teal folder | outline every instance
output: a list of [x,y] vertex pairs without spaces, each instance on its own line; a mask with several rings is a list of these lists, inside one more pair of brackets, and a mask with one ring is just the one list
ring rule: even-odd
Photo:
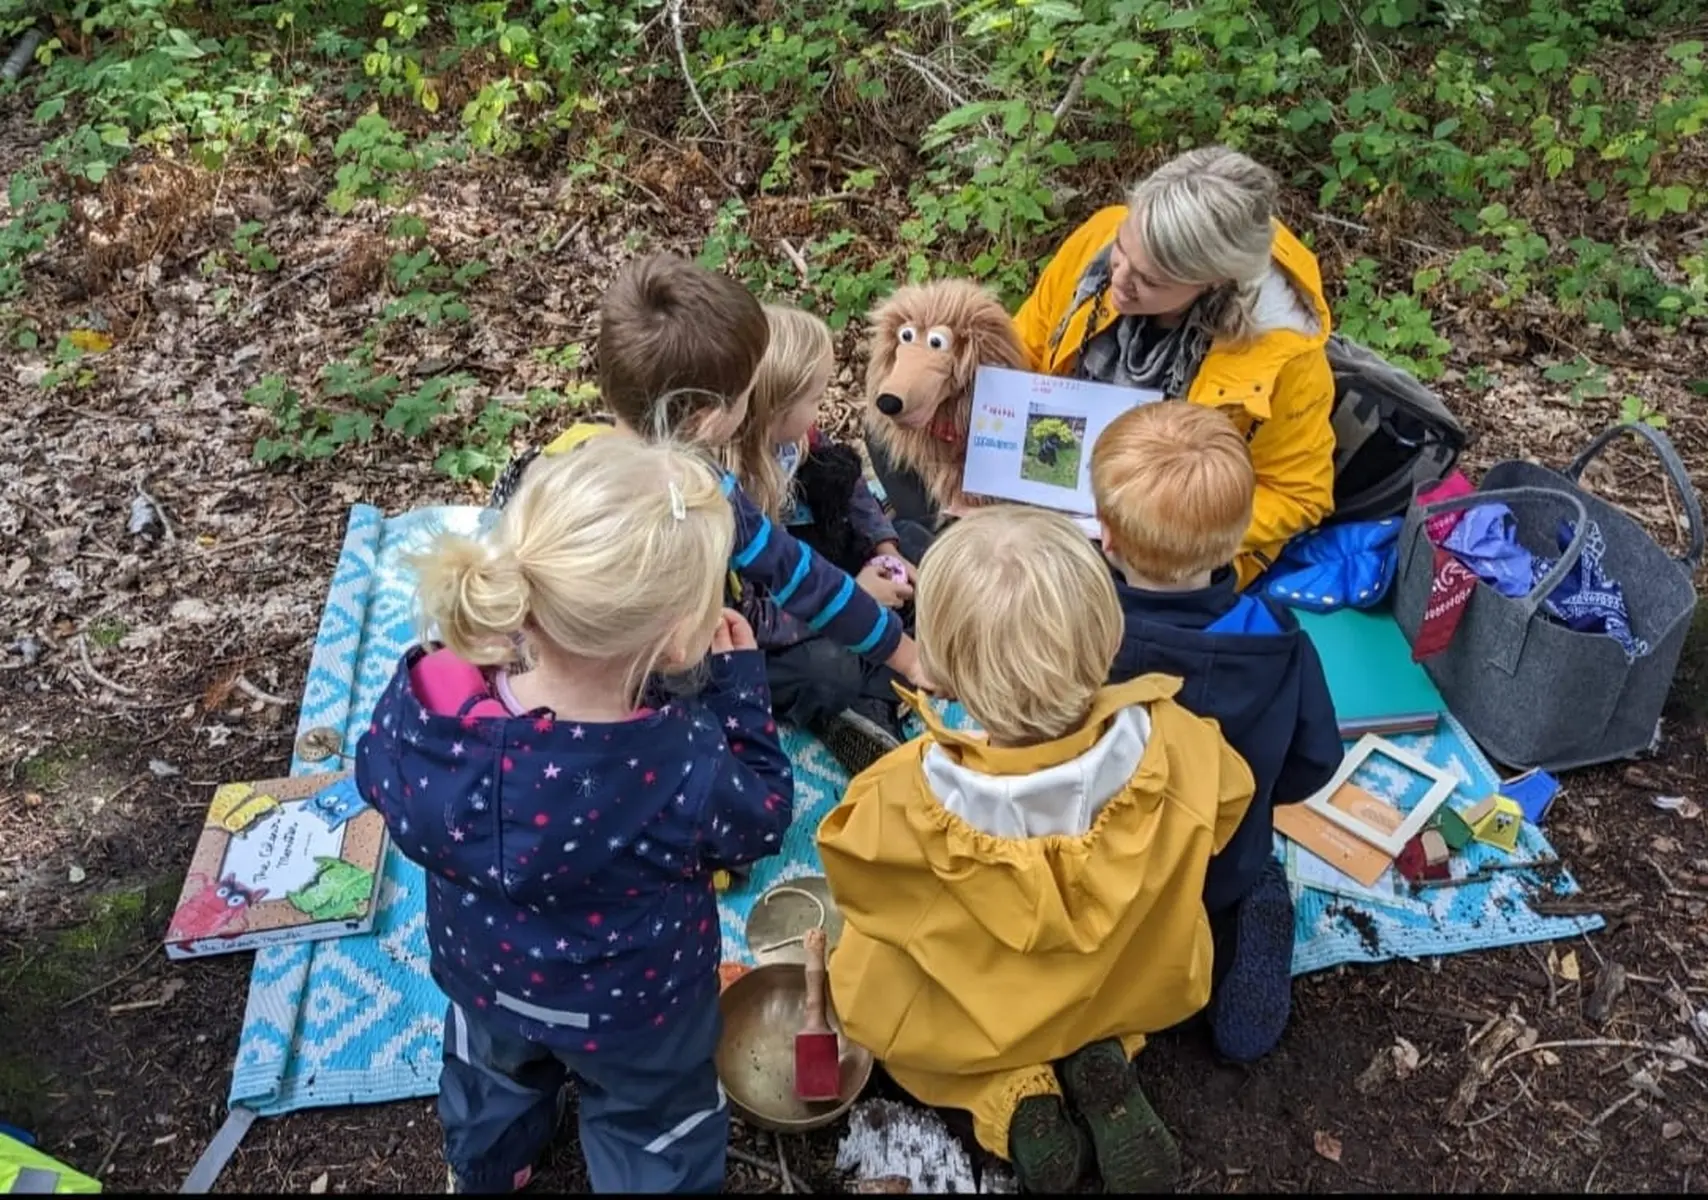
[[1421,664],[1412,662],[1410,647],[1390,610],[1368,611],[1347,608],[1323,615],[1295,608],[1294,615],[1311,638],[1324,667],[1343,737],[1350,739],[1369,733],[1402,733],[1433,728],[1447,705]]

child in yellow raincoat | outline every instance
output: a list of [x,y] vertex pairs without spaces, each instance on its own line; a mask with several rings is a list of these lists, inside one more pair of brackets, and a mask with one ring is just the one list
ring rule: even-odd
[[1202,899],[1207,864],[1238,827],[1254,792],[1251,772],[1211,723],[1174,702],[1180,680],[1156,674],[1104,687],[1122,635],[1122,618],[1108,566],[1073,523],[1059,514],[1007,506],[982,509],[943,533],[920,564],[915,602],[920,650],[930,676],[984,728],[984,736],[950,732],[917,695],[910,697],[928,730],[860,774],[818,831],[823,865],[846,928],[828,966],[833,1000],[848,1036],[874,1053],[898,1083],[924,1104],[969,1110],[981,1145],[1012,1162],[1027,1191],[1060,1191],[1079,1182],[1087,1149],[1067,1106],[1084,1120],[1108,1192],[1167,1190],[1178,1176],[1178,1150],[1139,1089],[1129,1061],[1148,1035],[1199,1012],[1210,996],[1211,938]]

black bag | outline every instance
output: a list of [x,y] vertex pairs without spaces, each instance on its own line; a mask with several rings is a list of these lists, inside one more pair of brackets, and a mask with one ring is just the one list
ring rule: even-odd
[[1466,443],[1466,430],[1434,392],[1366,347],[1335,334],[1328,340],[1327,355],[1336,385],[1332,422],[1335,435],[1335,509],[1331,523],[1379,520],[1404,514],[1416,490],[1438,483],[1450,473]]

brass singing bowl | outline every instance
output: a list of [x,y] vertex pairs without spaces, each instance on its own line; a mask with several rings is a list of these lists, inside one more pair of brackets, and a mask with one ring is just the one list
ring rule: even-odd
[[824,1127],[848,1112],[868,1083],[875,1063],[871,1054],[845,1038],[826,989],[826,1022],[837,1032],[840,1068],[839,1099],[811,1104],[796,1098],[794,1087],[795,1040],[804,1018],[805,974],[801,964],[775,963],[757,967],[731,983],[719,997],[724,1029],[714,1058],[719,1077],[736,1114],[751,1124],[777,1133],[801,1133]]

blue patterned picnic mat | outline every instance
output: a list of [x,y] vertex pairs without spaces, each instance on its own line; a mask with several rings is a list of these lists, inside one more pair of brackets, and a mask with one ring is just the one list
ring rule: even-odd
[[[393,850],[389,856],[372,934],[257,952],[229,1100],[265,1116],[311,1107],[381,1102],[436,1093],[444,999],[429,977],[422,873]],[[418,634],[407,555],[426,546],[436,531],[477,531],[480,509],[431,507],[388,519],[372,506],[354,507],[313,652],[299,720],[299,733],[321,725],[340,730],[349,755],[400,655]],[[1416,901],[1394,894],[1335,894],[1299,888],[1296,975],[1345,963],[1428,956],[1565,937],[1600,927],[1599,917],[1543,918],[1529,910],[1520,878],[1515,872],[1480,884],[1432,890]],[[752,905],[772,884],[819,872],[813,834],[846,785],[846,775],[820,743],[802,733],[784,731],[796,772],[796,819],[779,855],[756,866],[748,881],[723,896],[722,929],[726,959],[750,963],[743,930]],[[1459,774],[1463,783],[1451,802],[1462,808],[1495,788],[1495,774],[1462,730],[1449,719],[1433,734],[1394,738],[1396,742]],[[1355,782],[1404,809],[1423,785],[1398,770],[1384,776],[1379,764],[1360,772]],[[1553,856],[1540,831],[1526,825],[1518,853],[1529,858]],[[1500,852],[1476,845],[1455,861],[1460,871],[1505,858]],[[1563,871],[1551,886],[1562,896],[1577,889]],[[296,760],[293,773],[323,771],[328,764]],[[965,723],[957,707],[948,706],[950,723]]]

